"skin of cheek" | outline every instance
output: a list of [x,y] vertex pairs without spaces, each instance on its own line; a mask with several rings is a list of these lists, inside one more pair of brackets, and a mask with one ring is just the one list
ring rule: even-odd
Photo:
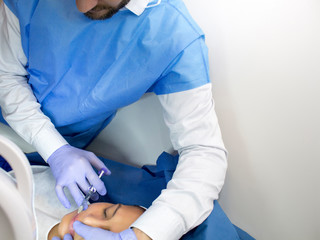
[[[121,3],[121,0],[98,0],[97,5],[105,6],[116,7]],[[86,1],[88,0],[84,0]]]
[[98,2],[98,0],[93,0],[89,1],[85,0],[76,0],[76,4],[79,11],[82,12],[86,12],[93,8]]
[[112,218],[112,223],[110,226],[110,231],[115,232],[119,232],[123,231],[128,228],[129,228],[132,223],[143,213],[143,210],[140,209],[136,207],[123,206],[122,208],[118,210],[116,216]]

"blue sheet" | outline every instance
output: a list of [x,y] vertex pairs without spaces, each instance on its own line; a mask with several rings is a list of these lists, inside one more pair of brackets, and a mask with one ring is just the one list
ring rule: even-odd
[[[159,156],[156,166],[143,166],[142,168],[138,168],[126,165],[106,159],[101,158],[112,172],[111,176],[106,176],[102,178],[107,187],[108,193],[106,196],[102,196],[98,201],[106,201],[116,203],[121,203],[131,205],[140,205],[145,207],[149,207],[153,201],[160,193],[162,189],[166,188],[167,183],[171,178],[178,162],[178,156],[173,156],[164,152]],[[235,240],[239,239],[244,240],[253,240],[254,238],[239,228],[233,225],[226,215],[217,201],[214,201],[214,209],[207,219],[200,225],[183,236],[181,240]]]

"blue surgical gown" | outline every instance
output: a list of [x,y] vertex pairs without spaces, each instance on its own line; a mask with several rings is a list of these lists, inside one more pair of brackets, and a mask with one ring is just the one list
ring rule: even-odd
[[190,16],[185,6],[181,0],[163,0],[159,6],[148,8],[138,17],[128,10],[121,11],[109,19],[101,21],[94,21],[89,19],[77,10],[75,1],[57,0],[5,0],[4,2],[19,19],[22,45],[27,60],[28,81],[45,115],[49,117],[57,129],[71,145],[82,148],[88,145],[93,138],[111,121],[118,109],[139,100],[142,95],[147,92],[153,92],[157,94],[166,94],[193,89],[209,82],[207,51],[204,41],[203,33]]

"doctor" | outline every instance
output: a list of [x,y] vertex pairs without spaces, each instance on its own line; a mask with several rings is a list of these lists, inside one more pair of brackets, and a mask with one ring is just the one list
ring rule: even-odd
[[112,119],[118,109],[137,101],[145,92],[154,92],[158,97],[163,108],[165,122],[169,129],[173,146],[179,153],[179,163],[172,179],[152,205],[129,229],[119,234],[112,233],[102,229],[93,228],[77,222],[74,225],[75,231],[85,239],[178,239],[184,234],[204,221],[213,209],[213,201],[217,199],[224,182],[227,165],[226,154],[214,108],[208,66],[208,56],[203,33],[190,16],[182,0],[54,0],[4,0],[0,9],[0,99],[2,114],[6,122],[21,136],[35,148],[50,166],[56,179],[56,195],[67,209],[70,205],[62,190],[67,187],[78,205],[83,201],[81,191],[86,192],[91,183],[101,195],[106,194],[105,186],[94,171],[106,166],[93,153],[83,150]]

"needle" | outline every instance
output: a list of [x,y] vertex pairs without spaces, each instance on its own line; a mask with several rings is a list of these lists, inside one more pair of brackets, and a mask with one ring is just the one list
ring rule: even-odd
[[[85,206],[86,204],[87,206],[88,201],[92,195],[92,194],[96,192],[96,189],[92,186],[94,185],[90,185],[89,190],[84,199],[82,203],[79,207],[78,210],[78,214],[83,211],[83,210]],[[107,173],[107,170],[103,168],[99,172],[99,176],[100,180],[101,178],[106,171]]]

